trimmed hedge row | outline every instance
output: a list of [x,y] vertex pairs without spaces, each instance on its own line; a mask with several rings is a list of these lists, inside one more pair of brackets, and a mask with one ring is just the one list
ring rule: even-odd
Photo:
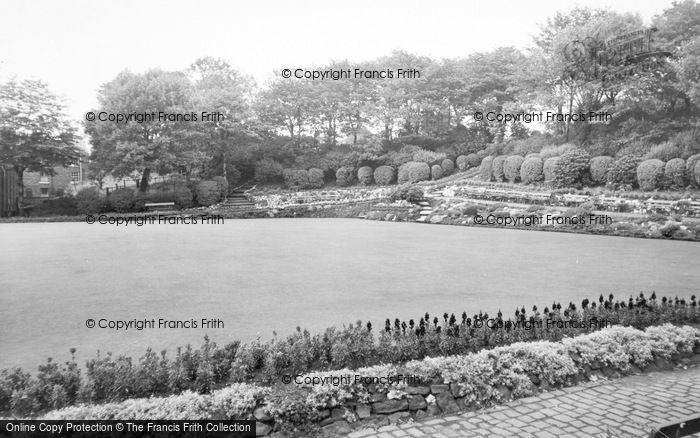
[[[642,190],[649,191],[660,189],[682,189],[690,183],[700,187],[700,154],[692,156],[687,160],[675,158],[665,163],[658,159],[648,159],[643,161],[631,156],[624,156],[617,159],[607,156],[590,157],[587,152],[572,146],[568,146],[561,155],[544,159],[542,154],[530,154],[523,159],[520,155],[504,156],[506,155],[484,157],[479,168],[479,174],[482,180],[502,182],[506,180],[512,183],[519,181],[528,184],[542,181],[561,188],[595,184],[603,184],[638,185]],[[466,167],[467,158],[461,155],[458,159],[458,166]]]
[[[293,384],[284,389],[263,387],[251,384],[235,384],[205,395],[188,392],[164,398],[137,399],[101,405],[82,405],[52,411],[42,417],[48,420],[118,419],[122,420],[157,419],[252,419],[258,421],[258,430],[269,434],[277,422],[282,428],[317,423],[324,425],[407,411],[433,414],[454,412],[461,409],[473,409],[517,398],[527,397],[551,388],[570,386],[596,375],[611,377],[635,373],[656,366],[668,367],[673,361],[700,351],[700,330],[689,326],[679,327],[667,324],[642,330],[617,326],[555,342],[546,341],[523,342],[465,355],[429,358],[405,363],[306,374],[294,377]],[[404,375],[417,378],[410,385],[403,381],[379,384],[365,382],[357,383],[347,375],[369,378]],[[311,384],[320,379],[334,379],[334,385]]]

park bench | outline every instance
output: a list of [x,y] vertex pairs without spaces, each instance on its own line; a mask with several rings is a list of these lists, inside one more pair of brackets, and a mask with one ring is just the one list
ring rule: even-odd
[[649,434],[649,438],[679,438],[688,436],[700,432],[700,416],[693,417],[689,417],[681,421],[677,421],[663,425],[653,429]]
[[173,202],[161,202],[159,203],[146,203],[145,206],[147,210],[152,211],[166,211],[174,209],[175,203]]

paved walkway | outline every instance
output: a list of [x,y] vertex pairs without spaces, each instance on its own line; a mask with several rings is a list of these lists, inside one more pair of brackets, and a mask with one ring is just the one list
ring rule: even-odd
[[656,372],[609,381],[590,383],[541,394],[477,412],[469,412],[459,415],[433,418],[411,423],[381,427],[376,430],[361,430],[349,434],[347,438],[394,438],[425,437],[448,438],[497,437],[540,437],[544,438],[567,437],[601,437],[610,438],[647,437],[652,427],[694,415],[700,415],[700,366],[684,370]]

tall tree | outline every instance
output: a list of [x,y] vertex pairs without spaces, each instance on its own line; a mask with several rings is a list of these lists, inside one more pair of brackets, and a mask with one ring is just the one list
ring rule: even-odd
[[147,191],[151,173],[155,171],[162,173],[171,171],[176,163],[177,153],[177,144],[173,141],[174,133],[181,129],[187,129],[192,126],[192,122],[178,121],[159,117],[161,112],[167,114],[188,114],[191,110],[190,99],[192,94],[191,85],[184,73],[178,72],[167,72],[157,69],[141,74],[136,74],[126,71],[119,74],[115,79],[101,87],[98,96],[99,107],[93,111],[97,114],[103,112],[109,114],[148,114],[155,113],[155,118],[139,122],[135,120],[120,123],[105,121],[85,122],[85,130],[90,135],[93,148],[92,157],[102,166],[108,166],[114,176],[125,176],[135,173],[140,176],[140,191]]
[[52,166],[75,164],[82,154],[76,144],[76,131],[69,121],[58,98],[51,92],[46,84],[40,81],[26,79],[19,82],[15,80],[0,85],[0,163],[11,165],[18,174],[19,196],[19,207],[21,212],[24,194],[23,175],[25,171],[43,171],[52,172]]

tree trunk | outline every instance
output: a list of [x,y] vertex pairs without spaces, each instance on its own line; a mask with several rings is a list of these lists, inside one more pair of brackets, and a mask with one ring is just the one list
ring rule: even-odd
[[140,192],[144,192],[143,193],[147,192],[150,178],[151,169],[149,168],[145,168],[142,175],[141,181],[139,187]]
[[24,168],[20,166],[14,166],[14,169],[17,175],[18,196],[17,197],[17,210],[20,216],[24,216],[24,191],[23,176]]

